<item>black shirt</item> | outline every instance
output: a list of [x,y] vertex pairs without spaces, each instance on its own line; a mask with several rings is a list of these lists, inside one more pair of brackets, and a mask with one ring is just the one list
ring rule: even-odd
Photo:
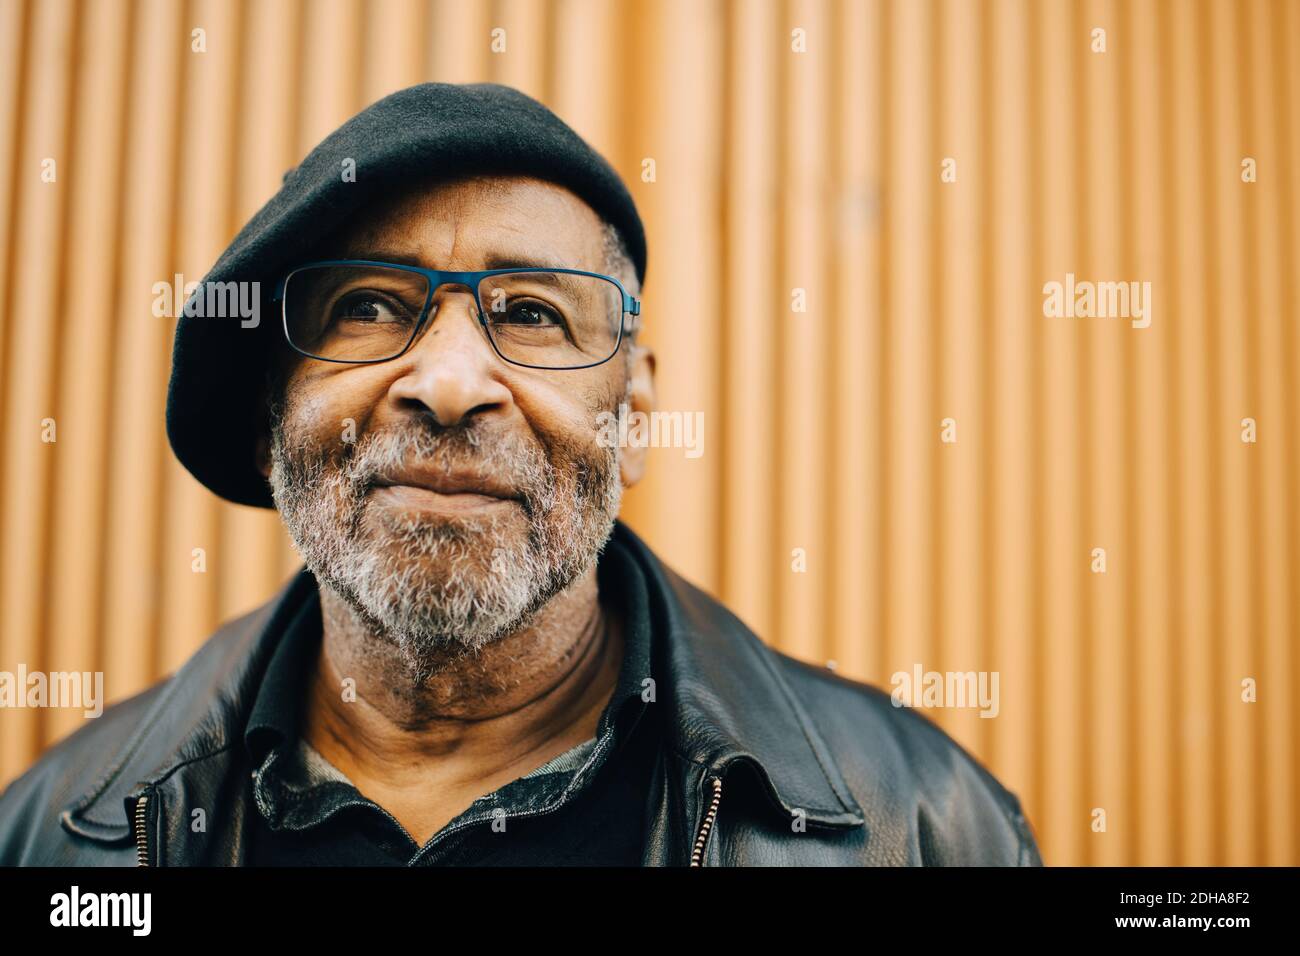
[[611,539],[600,559],[597,572],[601,596],[623,613],[624,656],[614,693],[601,716],[596,736],[476,801],[420,847],[390,813],[360,793],[350,781],[301,738],[300,729],[308,678],[323,637],[318,594],[296,614],[273,654],[255,700],[243,740],[254,769],[249,782],[255,806],[249,865],[640,865],[647,800],[659,750],[657,709],[651,705],[653,644],[646,584],[639,568],[621,544]]

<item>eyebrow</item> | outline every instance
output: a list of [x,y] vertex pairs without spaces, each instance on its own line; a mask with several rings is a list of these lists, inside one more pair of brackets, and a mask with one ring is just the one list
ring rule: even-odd
[[542,268],[557,269],[569,268],[573,267],[559,260],[543,257],[536,257],[497,253],[491,253],[486,259],[486,269],[523,268]]

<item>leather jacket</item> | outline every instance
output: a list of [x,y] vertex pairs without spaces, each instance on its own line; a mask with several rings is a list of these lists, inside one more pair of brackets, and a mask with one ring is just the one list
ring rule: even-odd
[[[662,749],[650,791],[644,865],[1042,865],[1034,837],[1016,797],[931,721],[913,709],[895,707],[888,693],[793,659],[766,646],[731,612],[668,568],[620,521],[614,531],[646,573],[656,646],[664,670],[657,697],[667,709]],[[251,769],[241,747],[243,727],[274,644],[294,608],[317,586],[304,569],[268,604],[221,627],[173,676],[116,705],[53,747],[0,795],[0,865],[240,865],[256,808],[249,795]],[[203,828],[192,826],[194,807],[213,808]]]

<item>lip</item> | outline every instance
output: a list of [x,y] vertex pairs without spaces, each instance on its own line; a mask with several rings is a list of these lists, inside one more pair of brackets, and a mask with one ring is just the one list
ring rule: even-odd
[[411,471],[382,476],[376,479],[371,494],[378,501],[410,509],[463,512],[506,506],[517,500],[517,496],[504,486],[491,480],[469,475]]
[[481,511],[510,506],[515,499],[472,493],[442,493],[419,486],[400,484],[376,485],[371,492],[371,498],[381,504],[394,506],[406,510],[416,510],[446,512],[462,512]]

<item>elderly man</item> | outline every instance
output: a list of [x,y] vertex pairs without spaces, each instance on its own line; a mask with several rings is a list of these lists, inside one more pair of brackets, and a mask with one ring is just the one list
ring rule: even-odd
[[637,341],[647,248],[632,197],[611,167],[544,106],[505,86],[425,84],[376,102],[321,143],[234,241],[207,278],[208,288],[256,282],[269,322],[190,308],[177,327],[167,430],[176,455],[207,488],[232,501],[276,508],[307,565],[270,604],[220,629],[175,676],[117,706],[54,748],[0,798],[0,862],[29,864],[436,865],[1039,864],[1038,849],[1016,798],[929,721],[877,691],[769,650],[727,610],[673,573],[617,518],[622,492],[645,472],[645,449],[612,447],[598,423],[616,409],[653,409],[655,357]]

